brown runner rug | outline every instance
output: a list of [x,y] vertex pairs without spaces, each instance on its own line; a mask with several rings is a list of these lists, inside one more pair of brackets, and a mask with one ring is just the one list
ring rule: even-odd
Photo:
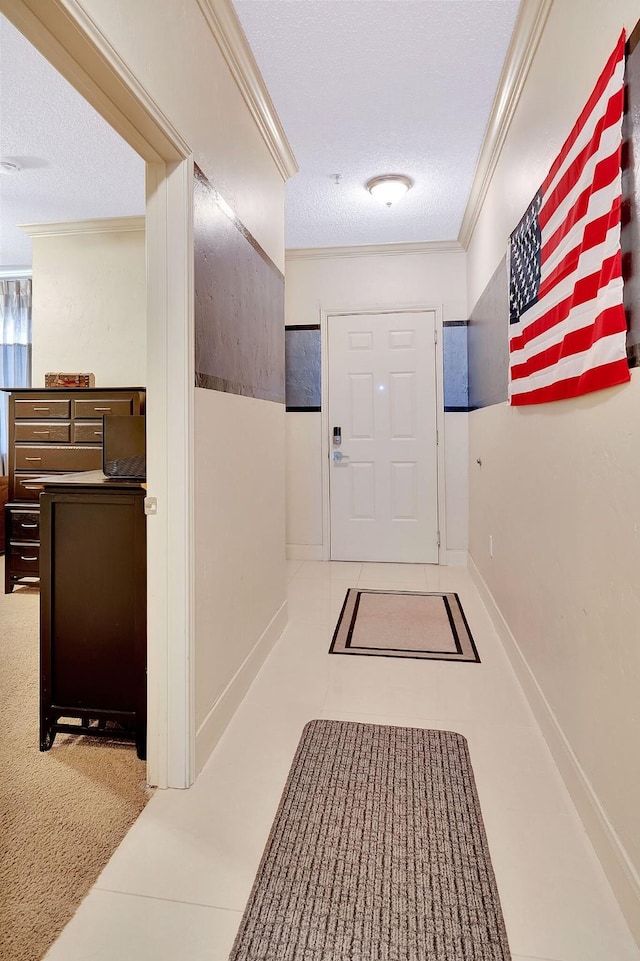
[[479,657],[457,593],[428,593],[372,590],[352,588],[348,590],[329,653],[480,662]]
[[229,961],[508,961],[510,953],[466,741],[456,733],[315,719],[305,726]]

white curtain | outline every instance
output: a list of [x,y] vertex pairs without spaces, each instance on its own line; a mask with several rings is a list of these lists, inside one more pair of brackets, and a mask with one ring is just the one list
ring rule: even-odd
[[[32,286],[32,279],[0,279],[0,387],[31,387],[32,300],[31,294]],[[8,404],[8,395],[0,392],[0,475],[6,475],[8,470],[8,424],[7,420]]]

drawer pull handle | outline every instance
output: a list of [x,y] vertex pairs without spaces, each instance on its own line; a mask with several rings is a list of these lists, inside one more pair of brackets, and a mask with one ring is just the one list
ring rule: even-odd
[[40,490],[44,489],[44,485],[40,484],[23,484],[24,488],[28,490]]
[[35,462],[40,462],[42,458],[40,457],[26,457],[25,459],[26,461]]
[[22,529],[37,529],[38,525],[36,524],[28,524],[24,522],[20,525]]
[[97,407],[93,408],[97,411],[105,412],[109,412],[113,408],[109,407]]
[[33,430],[32,432],[33,434],[42,435],[49,435],[51,431],[47,430]]
[[50,407],[34,407],[33,409],[34,411],[43,412],[48,412],[50,411]]
[[37,556],[27,556],[21,555],[21,560],[30,562],[39,560]]
[[97,430],[93,432],[93,433],[98,436],[102,436],[102,431],[98,430]]

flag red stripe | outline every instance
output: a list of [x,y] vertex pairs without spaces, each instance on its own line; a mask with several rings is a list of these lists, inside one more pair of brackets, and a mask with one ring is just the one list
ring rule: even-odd
[[562,342],[545,349],[522,363],[514,365],[511,370],[512,381],[525,377],[558,363],[562,359],[585,351],[600,339],[609,335],[626,331],[627,327],[623,305],[619,304],[609,308],[599,314],[594,323],[569,333],[563,338]]
[[624,58],[625,34],[623,30],[615,48],[605,66],[588,101],[571,131],[541,188],[543,195],[550,187],[565,161],[568,154],[578,138],[589,116],[600,99],[613,75],[620,60]]
[[579,396],[583,394],[628,382],[630,378],[628,363],[625,357],[617,361],[591,369],[578,376],[527,392],[511,395],[510,402],[512,406],[520,406],[537,403],[543,403],[561,400]]
[[556,268],[547,275],[540,285],[538,298],[539,302],[560,282],[576,270],[580,258],[583,253],[603,243],[610,229],[620,224],[620,213],[621,197],[616,197],[609,212],[594,220],[586,225],[581,240],[559,263]]
[[593,182],[580,195],[568,214],[566,219],[543,246],[541,252],[541,263],[544,264],[579,221],[586,215],[591,197],[600,190],[611,184],[620,173],[621,148],[618,148],[612,155],[599,162],[595,168]]
[[613,256],[604,261],[601,268],[593,273],[577,281],[570,296],[566,298],[530,324],[518,335],[513,337],[510,342],[510,351],[513,352],[522,348],[533,339],[565,320],[568,316],[572,308],[596,299],[600,289],[606,287],[611,280],[622,276],[622,268],[621,253],[619,249]]
[[539,216],[539,221],[541,228],[545,226],[570,192],[582,178],[587,162],[598,152],[603,131],[622,120],[624,101],[624,92],[622,88],[610,97],[605,114],[598,122],[591,139],[570,165],[552,192],[547,197],[544,189],[542,195],[544,199]]

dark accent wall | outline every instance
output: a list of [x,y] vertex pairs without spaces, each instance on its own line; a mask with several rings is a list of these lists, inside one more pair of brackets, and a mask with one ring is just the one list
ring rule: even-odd
[[321,340],[320,325],[285,326],[285,380],[286,410],[290,412],[317,412],[321,410]]
[[285,400],[284,325],[284,276],[196,166],[194,180],[195,356],[195,386],[281,403]]
[[640,226],[637,218],[640,208],[640,179],[638,175],[638,163],[640,159],[640,55],[640,23],[634,30],[627,43],[627,59],[625,77],[625,113],[623,123],[623,161],[622,186],[623,198],[621,244],[623,255],[624,301],[628,327],[627,351],[630,367],[640,365]]
[[504,257],[471,313],[468,334],[469,382],[469,409],[477,409],[506,401],[508,396],[508,337],[509,313],[507,265]]
[[468,320],[461,321],[443,321],[443,370],[444,408],[445,412],[465,412],[469,410],[468,369]]

